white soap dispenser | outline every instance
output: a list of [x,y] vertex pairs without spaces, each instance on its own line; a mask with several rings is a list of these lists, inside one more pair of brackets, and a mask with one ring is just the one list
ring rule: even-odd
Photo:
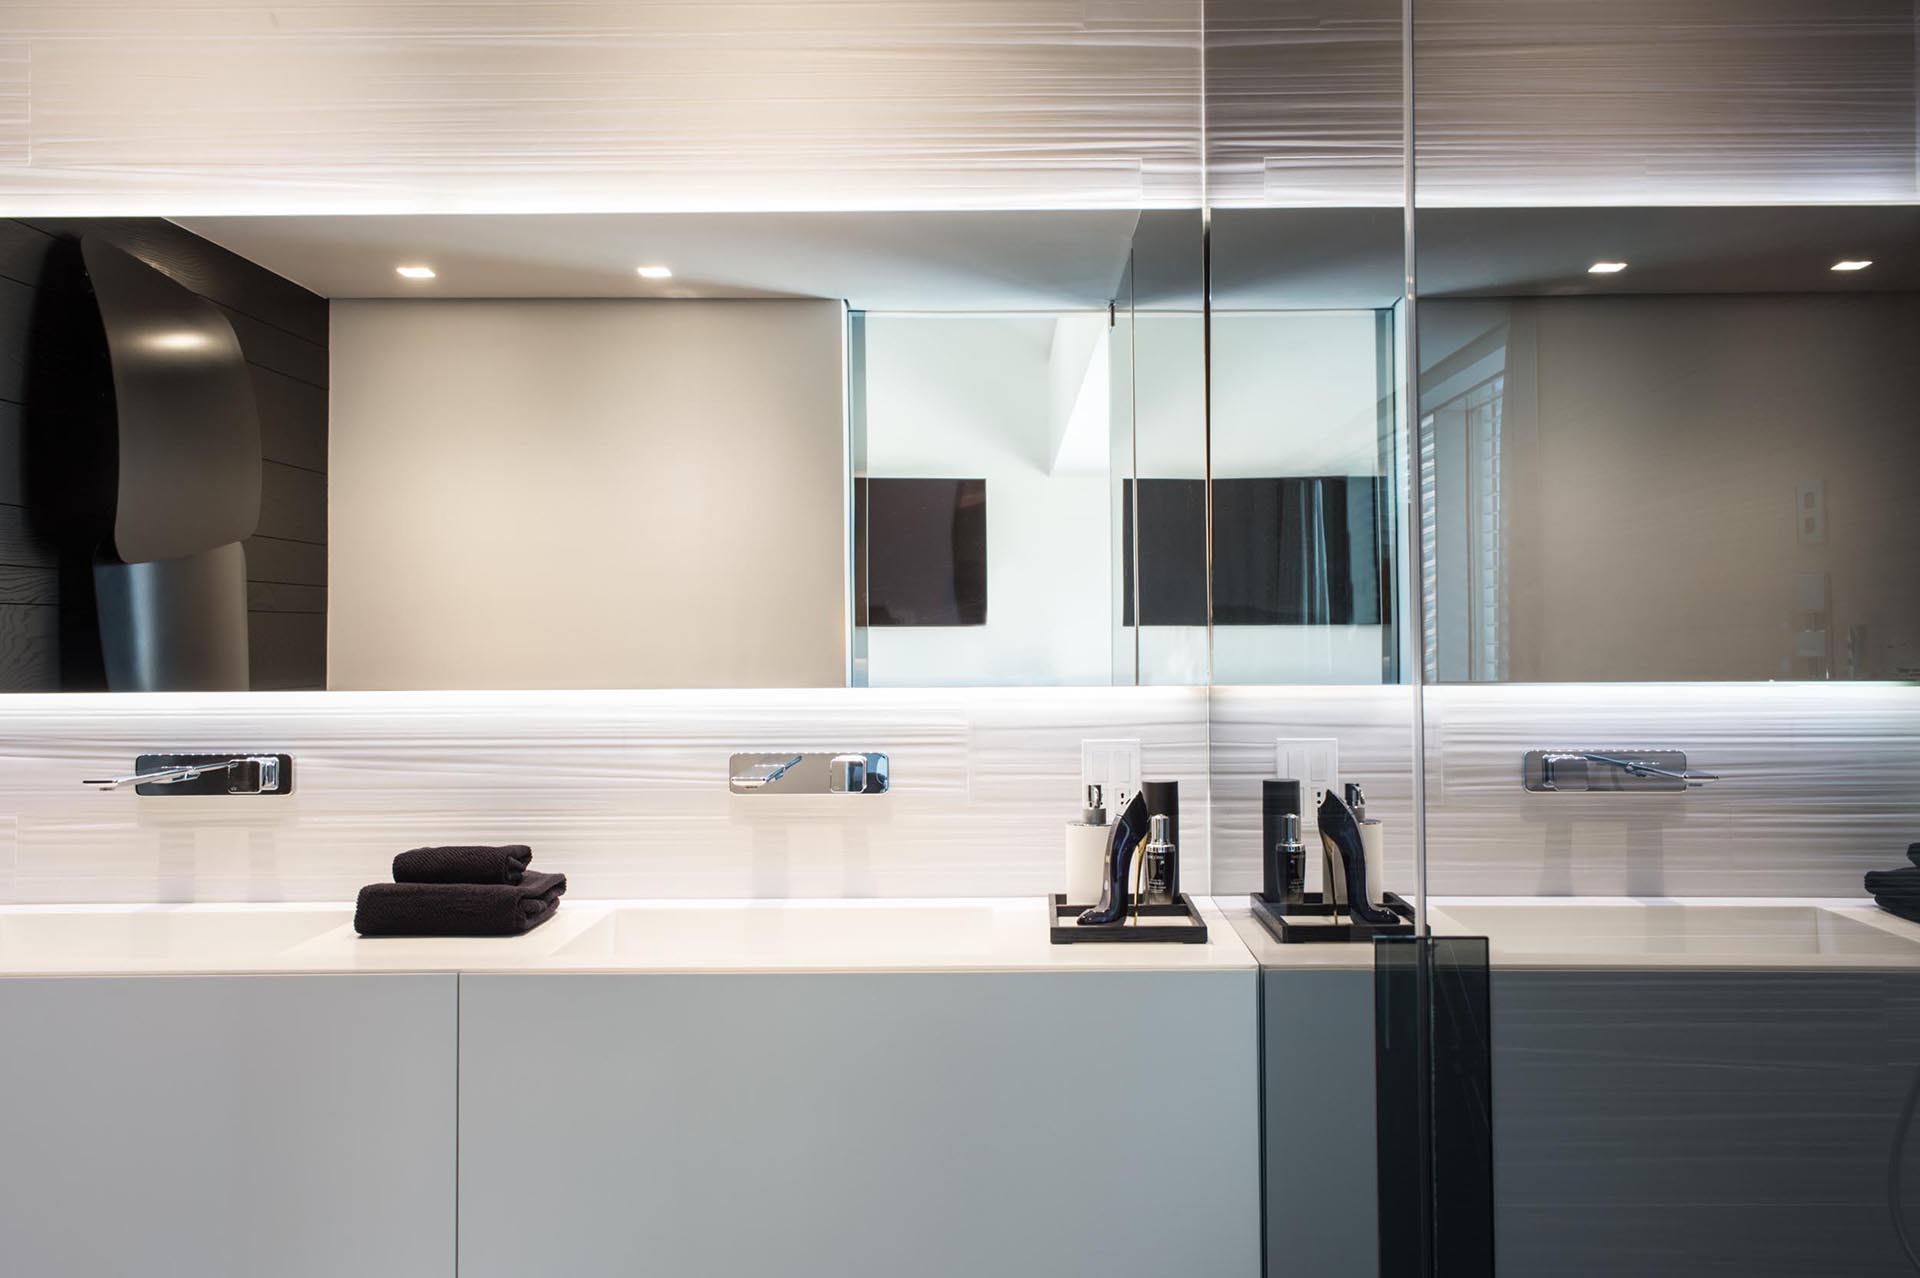
[[1091,784],[1086,787],[1085,806],[1078,820],[1068,822],[1065,828],[1065,889],[1067,904],[1091,905],[1100,899],[1105,874],[1109,835],[1108,818],[1101,785]]
[[1367,817],[1366,799],[1361,785],[1349,782],[1345,787],[1345,799],[1358,825],[1364,857],[1368,905],[1381,906],[1384,902],[1385,843],[1383,822]]

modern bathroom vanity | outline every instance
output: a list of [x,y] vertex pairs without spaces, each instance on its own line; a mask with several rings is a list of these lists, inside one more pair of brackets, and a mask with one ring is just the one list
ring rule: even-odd
[[[1783,899],[1505,898],[1437,898],[1432,915],[1435,934],[1489,936],[1496,1246],[1503,1272],[1527,1274],[1898,1274],[1903,1264],[1889,1220],[1887,1165],[1920,1052],[1920,928],[1854,902]],[[1378,1230],[1374,970],[1368,946],[1278,945],[1244,906],[1221,900],[1225,914],[1261,965],[1267,1275],[1375,1274]],[[1900,1195],[1909,1219],[1920,1220],[1920,1188],[1908,1177]]]
[[[1203,900],[1207,945],[1048,946],[1038,899],[578,902],[522,939],[357,939],[342,908],[292,904],[1,909],[0,1224],[24,1273],[509,1274],[659,1272],[1254,1274],[1280,1276],[1378,1273],[1374,971],[1370,946],[1277,945],[1238,899]],[[1920,1043],[1920,928],[1837,901],[1438,900],[1435,931],[1490,935],[1497,1241],[1518,1272],[1890,1273],[1884,1161]],[[1696,1226],[1701,1209],[1725,1224],[1708,1239]]]
[[[0,1225],[24,1273],[514,1274],[631,1272],[1256,1274],[1305,1276],[1378,1273],[1374,971],[1370,946],[1277,945],[1238,898],[1200,901],[1212,930],[1207,945],[1048,945],[1038,899],[579,902],[526,938],[369,941],[353,936],[344,908],[307,905],[17,907],[1,910]],[[1890,1273],[1884,1162],[1920,1040],[1920,928],[1844,902],[1466,898],[1435,902],[1435,931],[1491,936],[1497,1239],[1514,1272]],[[1725,1227],[1702,1234],[1701,1209]]]
[[0,1151],[0,1225],[13,1271],[39,1276],[126,1273],[337,1275],[715,1274],[1255,1273],[1260,1256],[1256,966],[1215,909],[1207,945],[1048,946],[1039,899],[1010,900],[574,903],[541,930],[514,940],[358,940],[343,909],[262,905],[0,910]]
[[1461,898],[1436,902],[1435,928],[1490,935],[1495,1223],[1502,1267],[1516,1273],[1682,1275],[1894,1275],[1909,1271],[1893,1228],[1893,1212],[1920,1223],[1920,1185],[1908,1174],[1891,1202],[1890,1159],[1909,1164],[1913,1133],[1901,1127],[1901,1112],[1920,1082],[1920,929],[1864,904],[1788,899]]

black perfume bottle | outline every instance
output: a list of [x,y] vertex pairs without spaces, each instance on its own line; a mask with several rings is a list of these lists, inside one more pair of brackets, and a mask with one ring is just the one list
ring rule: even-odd
[[1169,826],[1167,840],[1172,849],[1167,863],[1167,890],[1171,899],[1177,900],[1180,894],[1180,845],[1179,785],[1177,781],[1145,781],[1142,785],[1142,792],[1146,799],[1149,822],[1155,817],[1166,816]]
[[1300,781],[1289,779],[1267,779],[1262,784],[1262,895],[1269,903],[1298,902],[1304,889],[1304,858],[1297,874],[1291,873],[1287,864],[1287,851],[1283,845],[1285,837],[1285,818],[1291,814],[1298,823],[1302,810]]

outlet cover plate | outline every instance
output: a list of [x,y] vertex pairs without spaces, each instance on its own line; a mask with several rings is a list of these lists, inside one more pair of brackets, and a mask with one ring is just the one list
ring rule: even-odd
[[1081,796],[1087,785],[1102,785],[1104,802],[1110,812],[1117,812],[1141,787],[1142,768],[1140,739],[1126,739],[1082,740]]
[[1304,788],[1303,802],[1307,808],[1302,821],[1303,834],[1310,830],[1317,831],[1316,809],[1328,789],[1338,784],[1339,774],[1338,741],[1334,738],[1278,738],[1275,742],[1275,775],[1281,778],[1299,780]]

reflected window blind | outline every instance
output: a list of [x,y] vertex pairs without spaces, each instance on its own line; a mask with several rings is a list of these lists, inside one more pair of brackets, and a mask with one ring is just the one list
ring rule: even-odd
[[1474,602],[1470,614],[1471,649],[1476,681],[1500,681],[1507,677],[1507,582],[1504,570],[1504,541],[1501,428],[1504,402],[1504,375],[1495,377],[1466,393],[1464,409],[1469,459],[1470,552]]

